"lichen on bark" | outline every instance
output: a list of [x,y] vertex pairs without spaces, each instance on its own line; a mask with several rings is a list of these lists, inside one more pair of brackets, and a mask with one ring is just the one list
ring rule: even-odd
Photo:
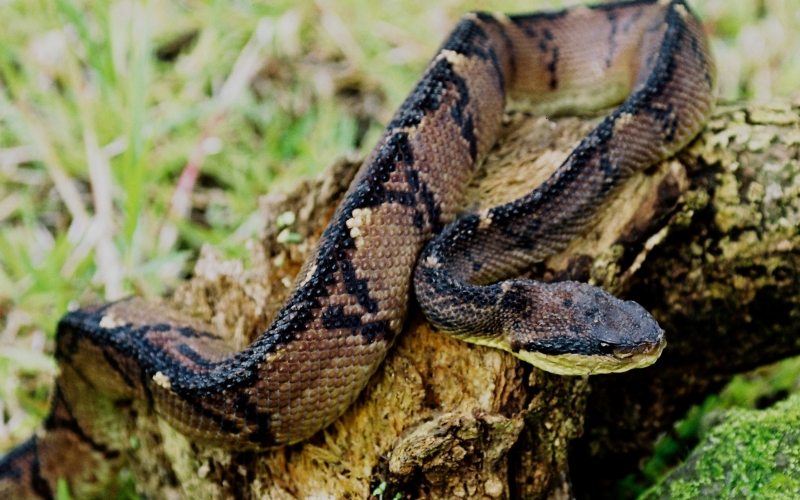
[[600,498],[618,480],[636,469],[651,452],[654,441],[710,392],[717,391],[735,374],[800,353],[797,333],[800,328],[800,200],[800,119],[798,107],[787,103],[720,106],[699,138],[677,157],[686,166],[691,185],[668,230],[670,234],[653,250],[631,283],[626,296],[642,303],[659,321],[667,333],[668,347],[655,367],[635,374],[594,378],[587,411],[587,434],[574,446],[571,471],[582,476],[587,489],[578,491],[587,498]]
[[800,396],[796,395],[766,410],[731,410],[725,413],[720,423],[711,430],[709,434],[684,463],[670,474],[659,484],[643,495],[642,500],[689,500],[699,498],[747,498],[780,499],[800,497]]

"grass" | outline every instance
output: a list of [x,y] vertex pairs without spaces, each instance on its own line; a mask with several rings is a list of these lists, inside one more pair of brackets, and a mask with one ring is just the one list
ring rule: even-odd
[[[208,242],[225,257],[247,258],[243,244],[265,224],[258,212],[258,196],[291,186],[297,178],[315,174],[338,157],[368,150],[460,13],[472,9],[518,12],[577,3],[509,0],[482,3],[468,0],[375,2],[348,0],[179,1],[41,0],[0,0],[0,293],[0,451],[29,436],[46,411],[49,389],[56,366],[51,356],[55,323],[67,309],[93,301],[116,299],[130,294],[151,297],[167,294],[188,273],[201,245]],[[723,100],[800,98],[800,0],[709,0],[692,2],[706,22],[720,70],[720,96]]]

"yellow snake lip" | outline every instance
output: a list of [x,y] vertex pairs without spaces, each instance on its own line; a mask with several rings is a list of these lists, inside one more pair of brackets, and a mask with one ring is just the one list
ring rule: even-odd
[[545,354],[541,352],[519,350],[515,352],[501,336],[491,337],[484,337],[464,335],[453,335],[457,338],[466,342],[502,350],[510,353],[519,359],[546,371],[560,375],[569,376],[576,376],[593,375],[625,372],[633,369],[646,367],[655,363],[658,359],[666,346],[666,341],[663,333],[653,342],[644,342],[634,346],[617,346],[608,354]]
[[633,348],[620,348],[621,357],[616,353],[608,355],[592,355],[572,354],[550,355],[529,351],[520,351],[514,354],[518,358],[546,371],[567,376],[576,376],[618,373],[649,366],[656,362],[666,345],[666,341],[662,339],[658,342],[642,344]]

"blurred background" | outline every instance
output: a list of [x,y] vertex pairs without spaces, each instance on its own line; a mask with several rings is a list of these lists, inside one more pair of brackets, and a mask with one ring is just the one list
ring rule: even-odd
[[[466,10],[521,12],[574,5],[582,2],[560,1],[282,0],[246,1],[0,0],[0,451],[28,437],[48,409],[47,398],[56,366],[51,356],[54,326],[68,308],[99,300],[112,300],[133,294],[151,298],[169,293],[190,271],[202,243],[209,243],[222,257],[247,259],[246,245],[265,224],[257,211],[259,195],[291,187],[297,178],[316,174],[337,158],[367,152],[448,31]],[[720,101],[800,100],[800,0],[690,0],[705,24],[718,62]],[[660,444],[664,455],[649,465],[655,477],[686,453],[693,442],[702,415],[715,407],[758,406],[758,400],[797,390],[800,363],[789,361],[739,378],[676,426],[676,434]]]

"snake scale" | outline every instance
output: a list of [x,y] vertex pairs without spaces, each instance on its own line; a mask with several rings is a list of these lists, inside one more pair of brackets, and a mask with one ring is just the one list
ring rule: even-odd
[[[464,340],[504,349],[537,366],[562,375],[618,372],[655,362],[664,346],[663,330],[643,308],[585,284],[570,282],[547,284],[517,279],[504,281],[559,250],[588,226],[599,207],[630,175],[674,154],[699,132],[711,110],[715,72],[702,26],[682,0],[638,0],[525,15],[467,13],[447,38],[383,133],[297,278],[291,294],[269,329],[238,353],[208,325],[136,299],[82,308],[63,316],[57,329],[56,354],[60,367],[50,414],[39,433],[0,460],[0,498],[52,498],[62,477],[76,498],[96,497],[121,466],[127,445],[105,416],[119,399],[144,398],[164,420],[194,441],[240,450],[259,450],[304,440],[336,419],[357,397],[401,330],[409,305],[413,280],[417,298],[432,324]],[[594,109],[625,101],[579,143],[555,173],[537,189],[515,202],[456,218],[467,181],[493,144],[500,128],[507,94],[521,95],[559,110]]]

